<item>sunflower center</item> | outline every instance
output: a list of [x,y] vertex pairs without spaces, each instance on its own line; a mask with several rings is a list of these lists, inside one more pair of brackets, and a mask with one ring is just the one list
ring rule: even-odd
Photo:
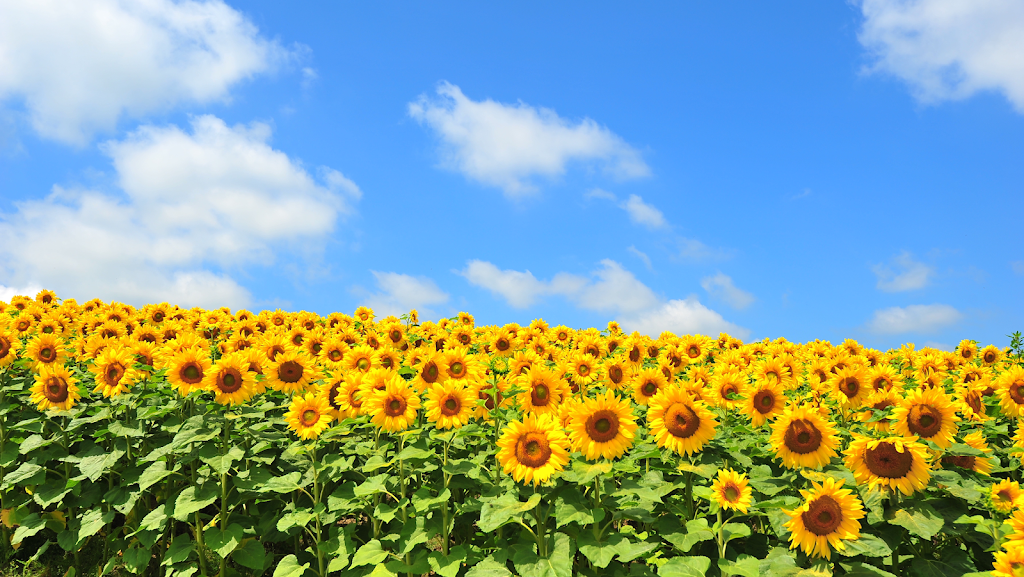
[[969,391],[963,398],[972,411],[979,415],[984,414],[984,410],[980,396],[976,391]]
[[724,496],[726,500],[730,503],[734,503],[738,501],[739,495],[739,491],[737,487],[731,484],[725,487],[724,492]]
[[766,377],[770,377],[774,380],[777,381],[781,380],[777,372],[773,371],[769,371],[765,373]]
[[431,361],[424,368],[421,372],[421,376],[425,382],[429,383],[433,383],[437,381],[439,374],[439,370],[435,362]]
[[299,381],[303,375],[303,366],[299,363],[295,361],[286,361],[280,365],[278,372],[280,380],[289,383],[294,383]]
[[966,359],[970,359],[973,355],[972,356],[972,351],[969,349],[963,349],[960,354],[962,358]]
[[639,361],[641,353],[639,347],[634,346],[628,354],[630,361],[635,363]]
[[984,354],[983,359],[985,363],[989,363],[990,364],[995,362],[996,359],[996,355],[993,351],[989,351]]
[[943,456],[940,462],[944,465],[951,465],[970,470],[974,470],[976,461],[974,456],[953,456]]
[[393,342],[397,343],[401,341],[403,336],[401,331],[397,329],[393,329],[389,334],[389,336]]
[[501,351],[505,351],[510,348],[510,344],[508,340],[503,337],[497,340],[496,345],[497,350]]
[[328,401],[335,410],[341,410],[342,408],[338,402],[337,397],[340,390],[340,387],[343,381],[339,380],[333,383],[329,390],[328,397]]
[[268,353],[268,357],[271,361],[275,360],[277,355],[285,352],[285,348],[279,345],[274,345],[269,349]]
[[909,412],[908,417],[908,428],[914,434],[926,439],[934,436],[940,432],[943,420],[941,412],[934,407],[922,404],[913,406]]
[[602,409],[595,412],[588,417],[585,426],[586,431],[589,437],[594,441],[604,443],[616,438],[619,428],[619,419],[615,412],[607,409]]
[[548,386],[542,383],[539,383],[534,386],[531,392],[531,401],[533,405],[540,406],[546,406],[550,400],[549,396],[550,392]]
[[848,398],[852,398],[856,397],[860,389],[860,385],[858,379],[854,377],[847,377],[839,384],[839,388]]
[[67,400],[69,394],[68,385],[64,378],[56,376],[50,376],[47,380],[43,389],[44,396],[52,403],[61,403]]
[[616,384],[620,384],[622,381],[624,376],[623,371],[620,367],[616,366],[612,366],[609,371],[609,376],[610,380]]
[[542,433],[536,432],[530,432],[521,436],[517,442],[516,447],[516,458],[522,464],[528,467],[536,469],[547,464],[551,458],[552,452],[547,436]]
[[769,390],[760,390],[755,394],[754,405],[755,409],[762,414],[770,413],[775,404],[775,395]]
[[385,406],[385,412],[388,417],[397,417],[403,415],[405,412],[407,404],[404,398],[391,396]]
[[1019,405],[1024,404],[1024,381],[1017,380],[1009,388],[1008,394],[1014,402]]
[[44,362],[49,362],[53,360],[55,356],[55,353],[53,349],[49,347],[45,347],[40,350],[40,359]]
[[894,443],[888,442],[881,442],[875,449],[865,449],[865,465],[871,473],[879,477],[890,478],[902,478],[910,472],[913,464],[913,455],[906,446],[902,452],[898,451]]
[[1008,490],[1003,490],[996,493],[996,499],[1002,503],[1011,503],[1013,499],[1012,496]]
[[842,522],[842,510],[838,502],[829,495],[821,495],[809,503],[808,510],[802,513],[802,520],[806,529],[817,536],[824,536],[832,534]]
[[884,400],[879,401],[872,405],[872,408],[879,411],[884,410],[889,407],[894,406],[894,403],[887,399],[882,399]]
[[591,369],[589,365],[585,364],[580,364],[577,369],[578,374],[582,376],[587,376],[590,372]]
[[600,357],[600,350],[595,346],[591,345],[585,348],[585,352],[595,358]]
[[884,389],[888,390],[892,385],[887,378],[883,377],[876,377],[872,382],[872,386],[875,391],[879,390]]
[[105,379],[108,385],[113,386],[118,384],[125,372],[124,367],[118,363],[112,363],[106,367],[105,375]]
[[449,368],[449,373],[453,376],[457,377],[461,376],[464,372],[465,368],[462,362],[456,361],[451,364]]
[[446,416],[451,416],[459,414],[460,403],[457,398],[453,397],[448,397],[444,402],[441,407],[441,413]]
[[343,355],[341,351],[337,349],[332,349],[328,351],[327,356],[331,361],[335,362],[339,362],[343,357]]
[[301,417],[303,425],[308,427],[316,424],[319,419],[319,415],[318,412],[312,409],[307,409],[302,413],[302,417]]
[[156,312],[153,316],[152,318],[156,323],[160,323],[164,320],[165,316],[164,313],[160,312]]
[[652,381],[646,381],[642,387],[641,390],[644,396],[650,397],[657,393],[658,387],[656,382]]
[[666,410],[664,421],[666,428],[670,434],[681,439],[687,439],[695,434],[700,424],[700,418],[692,408],[683,403],[675,403]]
[[366,371],[369,367],[370,363],[369,359],[362,357],[356,362],[356,366],[358,370],[362,371]]
[[11,344],[9,340],[4,337],[0,337],[0,359],[5,358],[9,353],[11,348]]
[[195,384],[203,380],[203,374],[200,366],[194,362],[190,362],[181,369],[179,374],[181,378],[181,380],[189,384]]
[[696,345],[691,345],[687,350],[687,354],[691,359],[696,358],[700,356],[700,350]]
[[222,393],[232,393],[241,389],[243,383],[241,375],[237,369],[229,368],[224,371],[220,374],[216,385]]
[[804,419],[799,419],[791,422],[786,430],[784,438],[784,443],[791,452],[798,454],[806,454],[814,452],[821,446],[822,440],[822,434],[818,429],[811,421]]

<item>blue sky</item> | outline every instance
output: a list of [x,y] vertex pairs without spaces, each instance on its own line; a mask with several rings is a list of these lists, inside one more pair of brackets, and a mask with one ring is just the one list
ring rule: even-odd
[[908,342],[951,349],[962,337],[1005,346],[1007,333],[1024,328],[1024,252],[1020,235],[1024,190],[1024,4],[994,0],[865,0],[861,2],[594,4],[306,4],[88,0],[53,9],[46,2],[0,3],[0,299],[49,287],[63,297],[219,307],[350,312],[365,303],[382,315],[417,308],[426,319],[470,311],[480,324],[528,323],[535,318],[579,328],[618,321],[628,330],[735,335],[745,339],[855,340],[882,349]]

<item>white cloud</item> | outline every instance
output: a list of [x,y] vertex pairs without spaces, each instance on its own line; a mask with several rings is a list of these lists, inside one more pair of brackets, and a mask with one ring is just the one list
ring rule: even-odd
[[197,104],[228,100],[231,85],[273,68],[292,57],[292,52],[260,36],[256,26],[237,11],[218,0],[177,2],[169,0],[77,0],[73,2],[34,0],[30,2],[7,1],[0,3],[0,100],[11,99],[24,102],[33,128],[44,137],[79,145],[86,144],[94,132],[113,130],[121,116],[138,117],[182,104]]
[[438,99],[429,99],[425,94],[407,107],[410,116],[435,130],[443,144],[443,165],[485,185],[501,187],[508,196],[521,196],[536,191],[536,187],[530,180],[532,176],[555,177],[563,174],[571,161],[594,161],[615,178],[624,179],[649,176],[650,170],[638,152],[613,133],[589,118],[573,123],[559,116],[551,109],[533,107],[524,103],[504,104],[492,100],[474,101],[466,97],[458,86],[445,82],[437,87]]
[[389,315],[400,316],[408,313],[415,308],[421,318],[435,318],[435,313],[427,307],[448,302],[449,295],[443,291],[430,279],[426,277],[414,277],[409,275],[390,272],[383,272],[371,271],[381,292],[372,295],[364,299],[363,305],[368,306],[373,309],[378,318]]
[[471,259],[463,271],[455,271],[474,285],[488,290],[494,294],[502,297],[511,306],[518,309],[528,308],[544,295],[561,294],[566,295],[576,293],[587,283],[586,279],[566,273],[560,273],[554,276],[551,281],[540,281],[529,271],[502,270],[490,262]]
[[644,202],[640,196],[631,194],[628,200],[624,202],[620,205],[628,214],[633,223],[640,224],[650,229],[666,228],[667,224],[662,212],[655,207]]
[[951,352],[955,350],[956,346],[951,344],[935,342],[936,341],[927,341],[923,344],[923,348],[930,348],[944,351]]
[[626,270],[618,263],[609,259],[601,260],[602,268],[592,273],[598,280],[587,284],[571,298],[580,308],[604,312],[635,313],[658,305],[659,298],[630,272]]
[[613,202],[617,200],[617,197],[612,193],[608,191],[598,188],[593,188],[584,193],[584,198],[588,200],[598,198],[611,201]]
[[727,321],[718,313],[706,307],[693,295],[684,300],[673,299],[655,308],[619,319],[620,324],[626,332],[637,331],[655,337],[667,330],[677,335],[697,334],[716,336],[722,331],[745,340],[750,334],[749,330]]
[[1017,0],[861,0],[861,7],[865,20],[858,39],[876,60],[870,70],[892,74],[908,83],[915,97],[924,102],[966,98],[980,91],[993,90],[1003,93],[1018,111],[1024,113],[1024,3]]
[[715,248],[709,246],[698,240],[682,237],[678,237],[677,242],[679,249],[676,257],[682,260],[691,261],[718,260],[724,260],[733,257],[733,251],[727,249]]
[[648,270],[653,270],[652,266],[652,262],[648,255],[635,247],[631,245],[627,250],[631,253],[638,257],[645,265]]
[[37,284],[55,290],[58,295],[139,303],[169,301],[185,306],[245,306],[249,301],[248,292],[225,274],[217,274],[204,269],[204,264],[215,263],[228,270],[248,264],[273,265],[277,251],[290,249],[314,255],[340,214],[348,213],[361,193],[356,185],[336,171],[323,167],[319,183],[295,161],[266,144],[271,130],[263,124],[228,127],[219,118],[204,116],[193,119],[191,135],[175,127],[144,126],[121,141],[109,141],[100,147],[112,159],[120,189],[118,196],[89,190],[67,190],[57,185],[46,199],[16,203],[18,210],[0,222],[0,280],[9,285]]
[[892,259],[898,271],[881,264],[873,266],[872,270],[878,279],[875,287],[886,292],[899,292],[919,289],[925,287],[929,283],[929,278],[934,272],[933,268],[914,260],[908,252],[904,251]]
[[962,319],[963,315],[952,306],[943,304],[913,305],[905,307],[893,307],[875,311],[867,326],[872,332],[886,334],[915,333],[930,333],[955,323]]
[[1024,260],[1019,260],[1017,261],[1011,261],[1010,265],[1012,270],[1019,275],[1024,275]]
[[700,285],[710,294],[714,297],[722,299],[730,306],[735,309],[743,309],[749,306],[755,300],[752,294],[736,287],[731,278],[723,273],[719,272],[716,275],[703,278]]
[[44,288],[36,285],[30,285],[19,288],[0,285],[0,301],[9,302],[13,296],[25,296],[33,298]]

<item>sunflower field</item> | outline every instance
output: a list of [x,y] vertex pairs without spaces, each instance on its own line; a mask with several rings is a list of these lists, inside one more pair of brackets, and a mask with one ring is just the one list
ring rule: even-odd
[[575,330],[537,320],[528,325],[476,326],[472,314],[421,323],[416,314],[378,319],[365,307],[351,315],[185,309],[164,302],[137,308],[95,299],[81,304],[45,291],[0,306],[0,568],[34,568],[47,575],[359,576],[438,575],[445,577],[709,576],[1024,576],[1024,490],[1020,487],[1024,431],[1024,360],[1019,332],[1007,349],[963,339],[954,351],[867,349],[855,341],[794,343],[782,339],[744,343],[730,336],[625,334],[613,321],[604,329]]

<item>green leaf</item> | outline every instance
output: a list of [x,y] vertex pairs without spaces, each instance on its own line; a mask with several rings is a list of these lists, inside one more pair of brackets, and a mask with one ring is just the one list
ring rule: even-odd
[[79,462],[79,468],[82,474],[94,482],[111,469],[125,453],[123,451],[115,449],[112,453],[85,457]]
[[659,567],[657,573],[659,577],[704,577],[707,573],[711,563],[709,558],[702,556],[688,556],[684,557],[673,557]]
[[591,562],[595,566],[599,568],[606,568],[618,553],[617,546],[625,538],[619,533],[612,533],[605,535],[605,539],[598,541],[591,530],[583,530],[577,537],[577,544],[580,552],[584,554]]
[[574,553],[570,537],[563,533],[555,533],[554,538],[554,545],[548,558],[540,558],[532,548],[519,548],[513,558],[514,565],[522,577],[572,577],[572,570]]
[[126,567],[134,573],[139,573],[148,566],[152,556],[151,549],[142,547],[138,542],[134,542],[123,554],[123,561]]
[[95,534],[114,519],[115,515],[115,511],[108,511],[104,513],[99,509],[92,509],[82,514],[80,528],[78,534],[78,542],[81,543],[87,538]]
[[278,519],[276,527],[279,532],[286,533],[296,526],[300,528],[306,526],[314,517],[313,511],[306,509],[301,509],[299,510],[290,512],[285,514]]
[[168,550],[165,555],[161,565],[170,565],[186,561],[194,550],[194,546],[190,534],[183,533],[176,536],[173,540]]
[[296,471],[279,477],[273,477],[266,481],[258,490],[262,492],[291,493],[306,485],[304,484],[299,485],[303,475]]
[[481,561],[473,565],[466,574],[466,577],[509,577],[513,574],[507,568],[505,563],[500,563],[493,558],[493,556],[488,556]]
[[658,548],[659,544],[655,542],[640,541],[636,542],[631,541],[627,538],[625,538],[617,545],[616,550],[618,554],[618,560],[623,563],[629,563],[641,556],[651,552]]
[[19,525],[15,531],[12,539],[11,544],[16,545],[22,542],[23,539],[30,537],[36,534],[40,531],[45,528],[46,523],[45,519],[41,517],[36,513],[31,513],[24,518],[19,520]]
[[167,465],[166,461],[156,461],[147,467],[140,476],[138,482],[140,490],[144,491],[153,485],[159,482],[173,472],[167,470]]
[[443,577],[456,577],[461,567],[467,556],[467,550],[463,545],[459,545],[450,549],[448,557],[439,551],[433,551],[429,554],[428,559],[430,566],[435,572]]
[[367,478],[364,482],[354,488],[354,493],[356,497],[364,497],[380,493],[384,493],[387,492],[386,480],[390,477],[386,474],[383,474]]
[[360,547],[356,552],[352,559],[351,566],[353,568],[364,565],[380,563],[389,556],[389,552],[383,549],[379,540],[373,539]]
[[202,509],[216,501],[219,497],[218,488],[211,483],[203,486],[191,486],[187,488],[180,493],[175,501],[174,514],[174,518],[179,521],[186,521],[190,515]]
[[585,500],[578,490],[574,489],[569,489],[561,493],[556,500],[555,505],[555,511],[556,527],[559,528],[570,523],[575,522],[582,526],[595,522],[590,503]]
[[426,543],[429,539],[430,535],[425,528],[426,521],[423,516],[417,516],[412,523],[406,521],[399,535],[399,543],[398,552],[403,555],[412,551],[417,544]]
[[760,569],[760,560],[749,555],[744,554],[740,554],[735,562],[727,559],[718,559],[718,565],[724,574],[727,570],[729,574],[736,575],[741,575],[745,577],[759,577]]
[[892,554],[892,550],[885,541],[874,535],[862,533],[858,539],[841,541],[845,545],[844,549],[838,551],[841,555],[849,557],[860,555],[864,555],[868,557],[887,557]]
[[262,570],[264,566],[266,553],[262,544],[256,538],[250,538],[242,541],[238,547],[231,553],[231,559],[240,565],[251,569]]
[[858,562],[849,564],[841,563],[838,564],[846,571],[845,576],[862,577],[898,577],[889,572],[869,564]]
[[52,443],[55,439],[47,439],[42,436],[34,433],[23,441],[18,448],[18,452],[23,455]]
[[525,502],[520,502],[514,494],[506,493],[495,499],[483,503],[479,520],[477,524],[478,528],[485,533],[490,532],[522,516],[523,513],[532,509],[541,501],[541,494],[535,493]]
[[306,563],[301,565],[298,564],[297,558],[293,553],[284,557],[278,564],[273,574],[273,577],[301,577],[305,571],[310,567],[310,563]]
[[683,552],[689,552],[695,544],[704,541],[715,539],[715,535],[710,529],[706,518],[701,517],[697,519],[691,520],[686,523],[686,533],[678,543],[672,542],[676,546]]
[[243,528],[237,524],[230,524],[226,530],[222,530],[218,527],[208,529],[204,534],[204,544],[208,547],[216,552],[223,558],[227,558],[230,553],[240,544],[243,538]]
[[37,474],[43,471],[42,467],[34,463],[24,462],[17,469],[9,473],[5,473],[2,483],[0,483],[0,491],[14,486],[20,482],[31,478]]
[[723,539],[727,543],[733,539],[750,536],[751,530],[749,526],[747,525],[736,523],[726,523],[723,527]]
[[221,455],[219,454],[213,457],[201,459],[210,466],[217,475],[222,475],[230,469],[233,462],[238,461],[243,459],[245,455],[244,450],[240,447],[236,446],[232,446],[226,454]]
[[37,487],[32,497],[36,503],[45,509],[50,505],[59,501],[72,490],[63,480],[54,479],[41,486]]
[[415,446],[409,446],[404,448],[402,452],[398,455],[397,460],[407,461],[413,459],[424,459],[433,458],[437,456],[434,452]]
[[421,513],[427,511],[436,506],[447,501],[451,498],[451,493],[449,489],[446,489],[436,496],[431,496],[429,488],[422,487],[415,492],[412,498],[412,504],[417,513]]
[[924,503],[914,503],[896,511],[889,523],[903,527],[913,534],[926,539],[931,539],[942,527],[944,523],[943,518],[931,506]]
[[776,547],[769,551],[768,556],[760,562],[760,573],[762,577],[793,577],[802,570],[796,565],[796,560],[793,554],[787,549],[780,547]]

